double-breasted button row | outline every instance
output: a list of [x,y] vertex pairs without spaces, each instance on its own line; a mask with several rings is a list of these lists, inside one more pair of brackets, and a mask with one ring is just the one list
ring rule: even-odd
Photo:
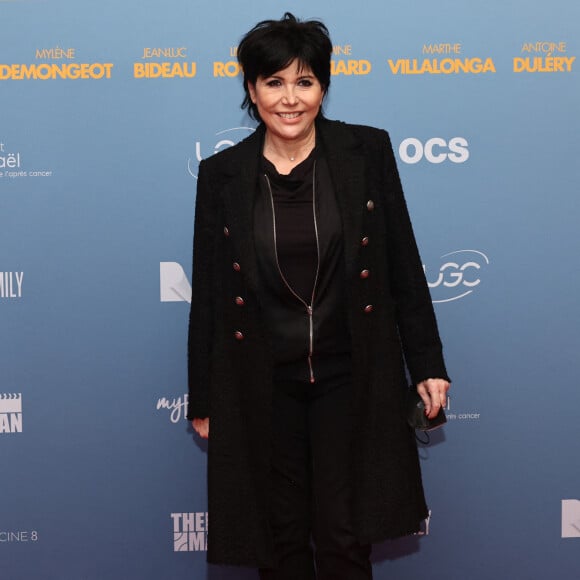
[[[242,331],[236,330],[233,334],[234,338],[238,341],[244,340],[244,335]],[[239,306],[244,306],[244,301],[241,296],[236,296],[234,299],[235,304]],[[241,265],[236,261],[232,262],[232,267],[234,271],[239,272],[241,271]],[[230,237],[230,232],[228,227],[224,226],[223,231],[225,237]]]
[[[368,212],[372,212],[375,208],[375,204],[373,200],[369,199],[366,204],[366,208]],[[361,270],[359,275],[361,279],[367,279],[370,275],[370,270],[366,269]],[[369,242],[369,236],[364,236],[360,242],[360,246],[364,247],[368,246]],[[369,314],[373,311],[373,304],[369,304],[363,307],[364,313]]]

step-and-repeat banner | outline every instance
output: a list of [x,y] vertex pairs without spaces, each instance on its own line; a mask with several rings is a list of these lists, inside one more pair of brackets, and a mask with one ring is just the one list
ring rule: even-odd
[[325,110],[328,117],[385,128],[391,133],[454,383],[447,412],[449,421],[420,452],[431,513],[420,534],[374,547],[373,558],[376,579],[429,577],[453,580],[576,578],[580,569],[579,351],[580,213],[580,77],[580,5],[577,0],[489,2],[372,0],[359,4],[342,0],[290,1],[284,6],[261,0],[247,2],[0,0],[0,579],[13,580],[251,579],[255,571],[208,566],[204,560],[209,526],[205,482],[207,449],[186,422],[186,330],[190,289],[194,201],[199,161],[247,136],[256,125],[240,110],[242,91],[235,50],[241,35],[260,19],[281,17],[286,9],[303,18],[322,18],[331,30],[334,48],[332,86]]

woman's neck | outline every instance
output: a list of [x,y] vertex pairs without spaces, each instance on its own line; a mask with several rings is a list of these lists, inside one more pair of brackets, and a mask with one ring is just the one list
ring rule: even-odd
[[285,140],[277,137],[266,131],[263,154],[275,167],[279,174],[286,174],[290,173],[292,169],[307,158],[315,147],[315,126],[304,138],[293,140]]

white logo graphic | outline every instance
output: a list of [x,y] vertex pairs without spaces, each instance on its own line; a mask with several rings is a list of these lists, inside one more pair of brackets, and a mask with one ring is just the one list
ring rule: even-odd
[[22,298],[23,272],[0,272],[0,298]]
[[37,542],[39,538],[38,537],[38,533],[36,530],[30,531],[8,531],[0,530],[0,543],[16,543]]
[[181,265],[176,262],[160,262],[160,298],[161,302],[179,302],[183,301],[191,303],[191,285]]
[[156,410],[165,410],[169,411],[169,418],[172,423],[178,423],[181,419],[186,417],[188,404],[188,395],[187,393],[180,397],[169,399],[164,397],[159,399],[156,406]]
[[51,177],[53,173],[52,170],[42,169],[33,169],[25,170],[24,158],[21,152],[8,151],[5,143],[0,142],[0,179],[4,178],[11,179],[26,177]]
[[456,420],[463,421],[477,421],[481,419],[481,413],[474,411],[467,412],[463,411],[452,410],[451,406],[451,402],[452,398],[448,394],[447,399],[447,404],[445,410],[446,418],[450,421]]
[[414,535],[424,536],[428,536],[429,535],[430,527],[430,522],[432,514],[432,513],[431,509],[430,511],[429,509],[427,518],[421,522],[420,530]]
[[489,259],[483,252],[476,250],[457,250],[441,256],[442,263],[434,274],[432,268],[423,267],[432,296],[433,303],[441,303],[454,301],[465,297],[474,292],[475,288],[481,283],[480,277],[482,269],[490,263]]
[[196,141],[195,146],[195,158],[197,162],[188,157],[187,167],[189,174],[197,180],[198,174],[198,168],[199,164],[205,157],[213,155],[223,149],[230,147],[234,145],[246,137],[256,129],[250,127],[236,127],[218,131],[215,135],[217,139],[216,143],[206,156],[202,152],[202,145],[200,141]]
[[22,394],[6,394],[0,393],[0,434],[13,433],[22,433]]
[[194,512],[192,513],[172,513],[173,525],[174,551],[178,552],[207,551],[208,512]]
[[580,538],[580,500],[576,499],[567,499],[562,501],[562,538]]
[[448,160],[454,163],[465,163],[469,158],[468,141],[462,137],[454,137],[447,141],[440,137],[435,137],[427,140],[424,144],[417,138],[411,137],[402,141],[398,150],[401,161],[408,164],[415,164],[419,162],[424,158],[430,163],[435,164],[439,164]]

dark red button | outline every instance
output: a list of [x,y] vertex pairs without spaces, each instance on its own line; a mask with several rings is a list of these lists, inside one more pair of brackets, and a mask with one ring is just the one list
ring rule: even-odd
[[243,306],[244,305],[244,301],[242,297],[238,296],[236,297],[235,298],[235,304],[239,306]]
[[366,206],[368,211],[373,211],[375,207],[375,204],[373,200],[368,200]]
[[238,272],[241,270],[240,264],[236,262],[234,262],[232,266],[235,271]]
[[373,310],[373,305],[369,305],[371,304],[368,305],[364,307],[364,312],[367,313],[371,313]]
[[223,232],[226,237],[228,237],[230,234],[229,230],[227,226],[226,225],[223,229]]
[[368,269],[363,269],[360,273],[360,277],[361,279],[365,279],[369,277],[370,273]]
[[242,332],[240,331],[236,331],[235,330],[234,335],[236,339],[236,340],[241,341],[244,339],[244,336]]
[[365,236],[365,237],[362,238],[361,242],[361,246],[367,246],[369,242],[369,238]]

